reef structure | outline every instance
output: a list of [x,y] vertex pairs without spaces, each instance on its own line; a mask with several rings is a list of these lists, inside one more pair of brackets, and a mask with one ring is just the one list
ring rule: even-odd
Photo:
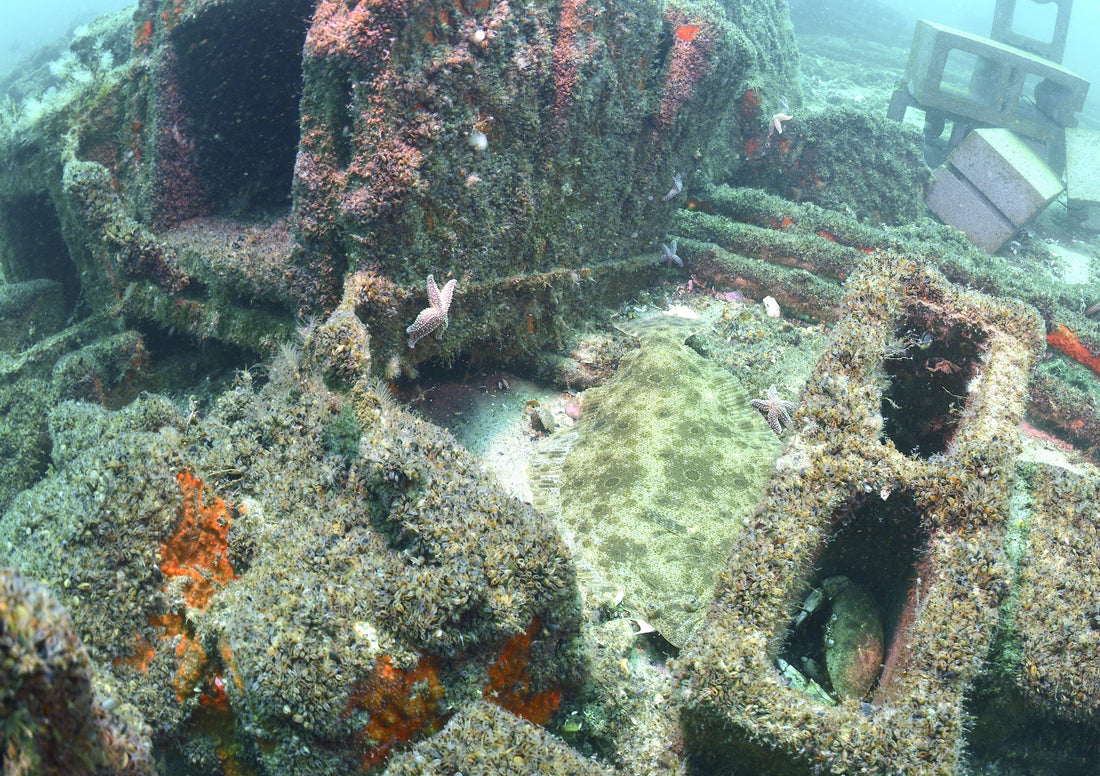
[[[1038,264],[1016,274],[942,227],[920,222],[890,230],[753,190],[701,187],[695,170],[735,164],[714,142],[740,153],[794,73],[795,52],[782,5],[766,0],[733,3],[587,3],[291,2],[272,8],[237,0],[145,0],[137,17],[73,41],[73,50],[102,64],[90,89],[0,141],[1,379],[0,550],[44,582],[70,611],[91,660],[149,724],[157,756],[173,767],[306,773],[381,767],[386,758],[458,719],[448,733],[507,727],[524,760],[571,761],[514,716],[545,724],[567,700],[582,671],[571,564],[551,525],[484,482],[476,463],[431,428],[390,407],[371,362],[399,352],[407,362],[467,355],[524,364],[559,346],[572,325],[656,278],[657,246],[674,236],[693,280],[775,297],[795,316],[843,323],[809,387],[791,451],[723,577],[707,638],[687,651],[689,751],[809,770],[919,760],[958,770],[965,705],[999,600],[1007,680],[993,691],[1093,731],[1096,699],[1094,479],[1044,471],[1029,484],[1036,520],[1013,609],[1000,541],[1018,408],[1037,341],[1033,315],[950,286],[916,259],[872,257],[872,271],[843,286],[876,249],[931,256],[948,279],[1034,304],[1047,323],[1049,347],[1094,367],[1099,336],[1085,288],[1042,289]],[[205,408],[139,395],[157,353],[231,345],[237,366],[289,336],[293,312],[332,306],[342,305],[304,344],[280,353],[261,392],[246,369]],[[861,127],[848,115],[806,116],[796,113],[775,153],[808,199],[834,205],[845,197],[837,142],[809,143],[808,128]],[[1050,371],[1058,356],[1032,370],[1030,409],[1081,447],[1100,439],[1098,413],[1080,381]],[[451,327],[408,352],[405,327],[425,305],[424,278],[457,281]],[[655,730],[684,751],[673,721],[641,731],[650,745],[621,762],[662,769]],[[860,211],[888,221],[913,215],[906,197]],[[1070,569],[1080,605],[1062,603],[1050,581]],[[630,671],[606,684],[608,702],[642,685]],[[639,698],[615,708],[622,729],[636,723]],[[431,737],[399,762],[412,770],[433,750]],[[950,598],[976,618],[961,629],[945,607]],[[476,758],[478,741],[439,740]],[[874,206],[883,189],[860,187],[860,201]],[[799,476],[823,483],[818,495],[800,491]],[[701,735],[702,725],[733,730],[726,739]],[[859,158],[880,166],[878,143]],[[904,747],[885,730],[913,733]],[[866,561],[879,545],[890,563]],[[519,537],[496,547],[502,529]]]
[[121,708],[117,698],[105,696],[93,677],[93,667],[67,612],[42,585],[29,580],[13,569],[0,569],[0,742],[4,772],[13,776],[60,776],[67,773],[76,776],[109,773],[121,776],[149,776],[154,772],[147,730],[135,717],[132,707]]
[[[80,44],[112,64],[97,71],[93,90],[71,90],[37,123],[20,124],[0,150],[6,170],[0,192],[0,255],[7,281],[57,280],[70,310],[77,302],[141,325],[264,352],[288,332],[288,320],[301,311],[329,313],[345,295],[345,277],[367,272],[386,293],[362,301],[357,311],[369,325],[378,359],[399,355],[409,364],[458,354],[530,361],[560,341],[596,307],[613,305],[651,282],[670,216],[685,198],[673,182],[698,183],[698,160],[717,143],[715,131],[738,132],[748,123],[729,97],[751,89],[779,91],[796,70],[797,55],[786,10],[767,2],[726,6],[706,0],[631,0],[612,7],[588,0],[501,2],[295,0],[269,8],[235,0],[142,0],[133,19],[98,28]],[[424,306],[423,281],[433,272],[440,285],[458,280],[454,317],[445,339],[405,348],[404,329]]]
[[[957,289],[921,260],[887,253],[872,255],[849,283],[834,337],[806,386],[803,407],[793,419],[798,431],[780,461],[758,512],[736,541],[727,567],[721,571],[707,620],[680,659],[686,741],[721,773],[723,761],[748,764],[762,772],[888,770],[917,774],[960,771],[966,718],[963,702],[987,655],[1013,575],[1004,548],[1027,373],[1042,345],[1041,322],[1030,308]],[[835,660],[828,608],[805,615],[810,592],[841,575],[873,592],[883,633],[882,661],[859,648],[848,656],[846,671],[865,674],[866,695],[845,697],[823,677],[817,681],[827,695],[807,691],[815,663]]]
[[839,316],[844,284],[869,252],[885,250],[930,257],[948,280],[960,286],[977,288],[994,297],[1017,299],[1035,307],[1046,322],[1048,348],[1058,356],[1041,360],[1029,374],[1028,415],[1032,422],[1066,440],[1096,462],[1100,427],[1100,403],[1090,386],[1100,350],[1100,324],[1085,315],[1094,295],[1087,284],[1070,284],[1032,255],[993,256],[972,246],[957,230],[925,220],[895,228],[862,223],[848,214],[827,210],[810,202],[792,202],[760,190],[722,185],[700,187],[693,191],[687,207],[676,212],[671,229],[679,238],[679,250],[690,267],[695,283],[733,288],[754,300],[772,294],[787,314],[809,321],[835,321]]
[[[468,702],[484,700],[536,724],[546,724],[584,676],[575,575],[564,546],[547,521],[485,480],[476,460],[439,429],[409,416],[359,370],[369,362],[363,323],[341,310],[330,321],[307,328],[305,345],[288,348],[269,370],[269,382],[258,392],[247,372],[203,414],[182,412],[162,397],[145,395],[115,413],[78,400],[59,403],[49,418],[55,473],[19,495],[0,518],[3,559],[61,592],[93,662],[107,675],[118,696],[148,723],[157,758],[194,769],[312,774],[378,769],[399,748],[435,732]],[[324,375],[354,389],[336,392],[324,387]]]
[[[708,2],[626,2],[610,7],[584,0],[556,3],[502,3],[398,2],[373,5],[320,2],[306,37],[300,144],[294,176],[294,217],[304,250],[299,259],[313,272],[367,271],[417,293],[427,274],[459,280],[457,315],[443,343],[429,341],[405,358],[420,359],[422,350],[447,355],[492,331],[495,346],[530,354],[547,338],[560,338],[568,319],[582,314],[575,303],[596,296],[605,302],[652,279],[635,261],[659,245],[670,213],[684,197],[663,197],[707,145],[728,100],[755,71],[748,28],[732,24],[724,7]],[[386,358],[407,316],[392,321],[389,309],[406,309],[401,292],[359,305],[359,314],[369,321],[379,357]]]

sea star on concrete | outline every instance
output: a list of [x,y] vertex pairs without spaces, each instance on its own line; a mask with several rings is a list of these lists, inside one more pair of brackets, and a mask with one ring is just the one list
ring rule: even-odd
[[774,383],[769,388],[764,398],[751,400],[751,405],[765,417],[769,426],[777,435],[781,435],[783,429],[788,427],[792,422],[791,413],[797,409],[797,404],[780,398]]
[[789,114],[789,107],[787,99],[784,95],[781,99],[783,109],[772,116],[769,126],[765,145],[769,145],[773,135],[778,134],[783,134],[783,122],[792,120],[793,116]]
[[427,278],[427,288],[429,303],[429,307],[421,311],[415,320],[405,331],[409,336],[409,348],[413,348],[418,341],[434,331],[438,330],[437,338],[441,338],[443,331],[448,327],[448,313],[456,283],[455,279],[448,281],[442,290],[438,288],[433,275],[429,274]]

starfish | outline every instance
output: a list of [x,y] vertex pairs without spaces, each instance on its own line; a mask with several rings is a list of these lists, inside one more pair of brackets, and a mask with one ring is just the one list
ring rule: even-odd
[[429,307],[421,311],[415,320],[405,331],[409,336],[409,348],[413,348],[418,341],[434,331],[438,330],[437,339],[441,339],[442,333],[448,326],[448,313],[456,283],[455,279],[448,281],[441,291],[437,286],[433,274],[428,274],[427,279],[427,288],[429,303]]
[[774,114],[770,122],[765,145],[770,144],[770,140],[774,134],[783,134],[783,122],[792,120],[793,116],[788,113],[789,109],[787,98],[784,95],[781,99],[782,105],[782,110]]
[[781,435],[783,429],[789,426],[792,422],[791,413],[797,409],[797,404],[780,398],[774,384],[772,384],[763,399],[751,399],[751,405],[765,417],[769,426],[777,435]]
[[668,263],[670,267],[673,264],[679,267],[683,267],[683,261],[677,254],[677,242],[674,238],[669,245],[661,244],[662,254],[662,261]]

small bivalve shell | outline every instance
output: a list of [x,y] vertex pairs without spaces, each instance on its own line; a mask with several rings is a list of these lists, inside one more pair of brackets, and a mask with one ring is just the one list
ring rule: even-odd
[[467,141],[471,148],[478,152],[482,152],[486,150],[488,146],[488,139],[485,133],[475,129],[470,132],[467,137]]

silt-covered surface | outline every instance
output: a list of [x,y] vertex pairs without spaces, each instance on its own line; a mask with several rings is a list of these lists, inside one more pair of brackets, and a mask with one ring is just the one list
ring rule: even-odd
[[109,673],[118,698],[133,705],[152,728],[152,740],[166,760],[188,759],[210,770],[226,757],[256,772],[336,773],[380,764],[394,746],[432,731],[468,700],[485,697],[518,714],[544,723],[584,671],[576,649],[578,611],[572,565],[548,522],[483,480],[476,461],[436,428],[410,417],[384,396],[364,387],[350,397],[325,390],[314,362],[291,347],[259,391],[245,372],[202,419],[182,413],[162,398],[145,397],[114,414],[78,402],[61,403],[50,416],[56,473],[18,497],[0,520],[6,559],[62,593],[91,658]]

